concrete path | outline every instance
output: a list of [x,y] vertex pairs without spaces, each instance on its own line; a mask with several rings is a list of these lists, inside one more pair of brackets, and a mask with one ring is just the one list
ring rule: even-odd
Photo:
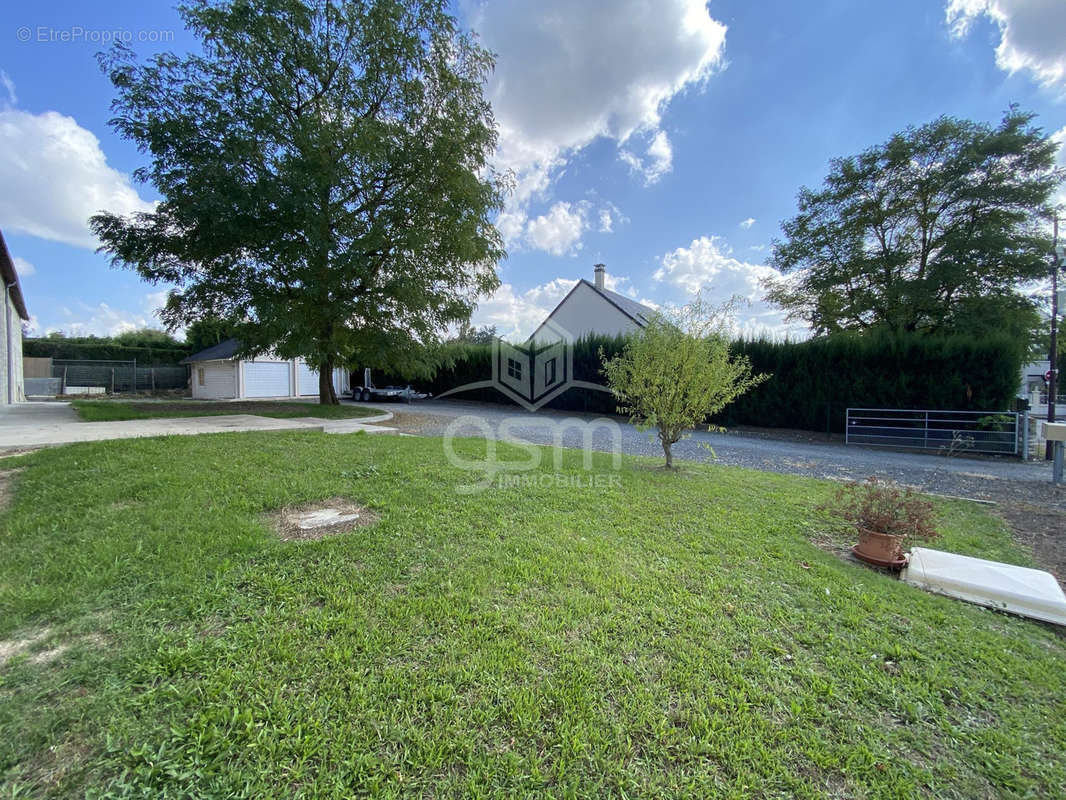
[[391,414],[386,413],[367,418],[332,420],[312,417],[294,418],[275,418],[244,414],[99,422],[82,422],[68,402],[31,402],[0,407],[0,449],[22,449],[90,441],[172,435],[196,435],[213,433],[297,430],[319,431],[338,434],[365,431],[369,433],[395,433],[395,429],[367,423],[390,420]]

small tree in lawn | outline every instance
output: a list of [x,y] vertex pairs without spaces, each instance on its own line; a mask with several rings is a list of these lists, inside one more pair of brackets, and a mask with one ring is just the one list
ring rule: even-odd
[[750,361],[743,357],[730,358],[728,340],[728,307],[711,309],[698,298],[672,315],[656,314],[642,330],[631,337],[621,354],[611,359],[600,353],[607,384],[618,399],[618,410],[629,415],[641,430],[655,429],[664,451],[667,469],[673,467],[672,446],[686,436],[686,430],[697,426],[739,396],[767,379],[769,375],[752,375]]

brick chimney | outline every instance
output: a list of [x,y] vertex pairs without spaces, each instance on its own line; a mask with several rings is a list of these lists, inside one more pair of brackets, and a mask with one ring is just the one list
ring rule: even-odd
[[594,264],[594,283],[596,288],[601,290],[605,288],[605,264]]

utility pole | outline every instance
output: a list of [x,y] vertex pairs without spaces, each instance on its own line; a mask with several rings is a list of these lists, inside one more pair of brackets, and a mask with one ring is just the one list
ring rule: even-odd
[[[1052,281],[1052,296],[1048,388],[1048,410],[1047,421],[1052,423],[1056,422],[1056,396],[1058,389],[1057,360],[1058,356],[1057,347],[1058,286],[1058,275],[1060,264],[1060,259],[1058,245],[1058,217],[1054,221],[1054,227],[1053,264],[1051,273]],[[1053,443],[1049,441],[1046,445],[1045,458],[1050,461],[1053,457]]]

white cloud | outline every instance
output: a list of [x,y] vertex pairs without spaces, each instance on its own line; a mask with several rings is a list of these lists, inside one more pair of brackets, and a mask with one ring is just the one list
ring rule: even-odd
[[968,34],[974,22],[984,15],[999,28],[1000,40],[995,50],[997,66],[1011,73],[1023,70],[1031,72],[1039,82],[1047,86],[1059,84],[1066,88],[1066,4],[1060,0],[949,0],[946,6],[946,19],[954,37],[963,37]]
[[[524,291],[518,291],[512,284],[503,283],[493,295],[480,301],[471,319],[473,327],[496,326],[498,335],[503,338],[518,341],[526,339],[578,282],[578,278],[557,278]],[[608,272],[604,281],[607,288],[638,300],[638,293],[628,277],[613,275]],[[590,281],[593,276],[590,266],[587,277]],[[640,301],[654,307],[654,303],[644,300]]]
[[[156,311],[166,302],[167,290],[162,290],[145,294],[138,309],[117,308],[103,302],[93,305],[78,302],[74,308],[64,307],[60,309],[61,319],[49,322],[43,329],[44,334],[54,331],[61,331],[70,336],[113,336],[124,332],[146,328],[163,328],[162,323]],[[34,319],[36,330],[41,330],[41,323]]]
[[512,253],[525,250],[540,250],[556,256],[574,255],[583,248],[582,238],[585,232],[593,229],[592,219],[596,220],[598,233],[612,233],[615,225],[628,223],[629,219],[612,203],[608,202],[594,210],[594,204],[586,199],[578,202],[557,201],[543,214],[530,218],[525,209],[519,210],[509,210],[500,215],[496,224]]
[[5,71],[0,70],[0,83],[6,92],[7,96],[6,100],[0,100],[0,107],[11,107],[17,105],[17,97],[15,85],[13,81]]
[[688,247],[680,247],[662,256],[660,260],[661,266],[653,275],[653,280],[675,286],[690,296],[700,291],[704,299],[714,303],[726,302],[735,298],[739,300],[735,333],[747,335],[779,335],[804,336],[808,333],[803,326],[785,322],[785,313],[771,306],[763,300],[765,292],[761,284],[765,279],[779,277],[781,273],[769,266],[743,262],[733,256],[731,248],[718,236],[704,236],[694,240]]
[[[1066,169],[1066,126],[1051,134],[1051,139],[1059,144],[1059,148],[1056,160],[1057,166]],[[1066,185],[1061,185],[1053,196],[1051,201],[1060,208],[1060,213],[1066,213]]]
[[743,229],[750,229],[754,225],[756,221],[754,217],[750,217],[738,223],[739,227]]
[[560,201],[554,204],[547,214],[539,216],[529,221],[526,230],[526,241],[535,248],[557,256],[576,254],[581,248],[580,238],[587,227],[587,213],[585,207],[579,204],[574,206],[567,202]]
[[645,158],[641,158],[625,148],[620,151],[620,158],[635,172],[642,174],[646,185],[654,184],[661,178],[672,170],[673,151],[672,146],[665,131],[659,130],[652,137],[647,149]]
[[524,297],[531,302],[550,311],[576,286],[579,280],[560,277],[535,287],[524,293]]
[[96,135],[78,125],[73,118],[51,111],[35,115],[19,110],[8,109],[0,111],[0,174],[0,228],[91,249],[99,245],[88,229],[88,217],[102,210],[123,214],[152,210],[153,204],[141,199],[128,177],[109,166]]
[[542,294],[543,287],[536,287],[525,292],[517,292],[511,283],[503,283],[494,294],[480,301],[471,318],[471,323],[474,327],[495,326],[500,337],[514,341],[525,340],[547,316],[558,301],[551,302],[546,294]]
[[18,256],[14,256],[12,260],[19,277],[22,278],[36,274],[36,270],[33,264]]
[[618,144],[620,158],[625,158],[630,137],[638,133],[650,143],[640,164],[661,175],[670,169],[672,154],[667,136],[659,129],[662,112],[675,95],[706,80],[721,63],[726,27],[709,16],[705,0],[582,0],[519,0],[483,2],[466,0],[467,16],[488,48],[499,54],[489,93],[501,132],[496,164],[515,173],[516,188],[498,225],[509,245],[521,240],[532,201],[543,200],[573,155],[602,136]]

